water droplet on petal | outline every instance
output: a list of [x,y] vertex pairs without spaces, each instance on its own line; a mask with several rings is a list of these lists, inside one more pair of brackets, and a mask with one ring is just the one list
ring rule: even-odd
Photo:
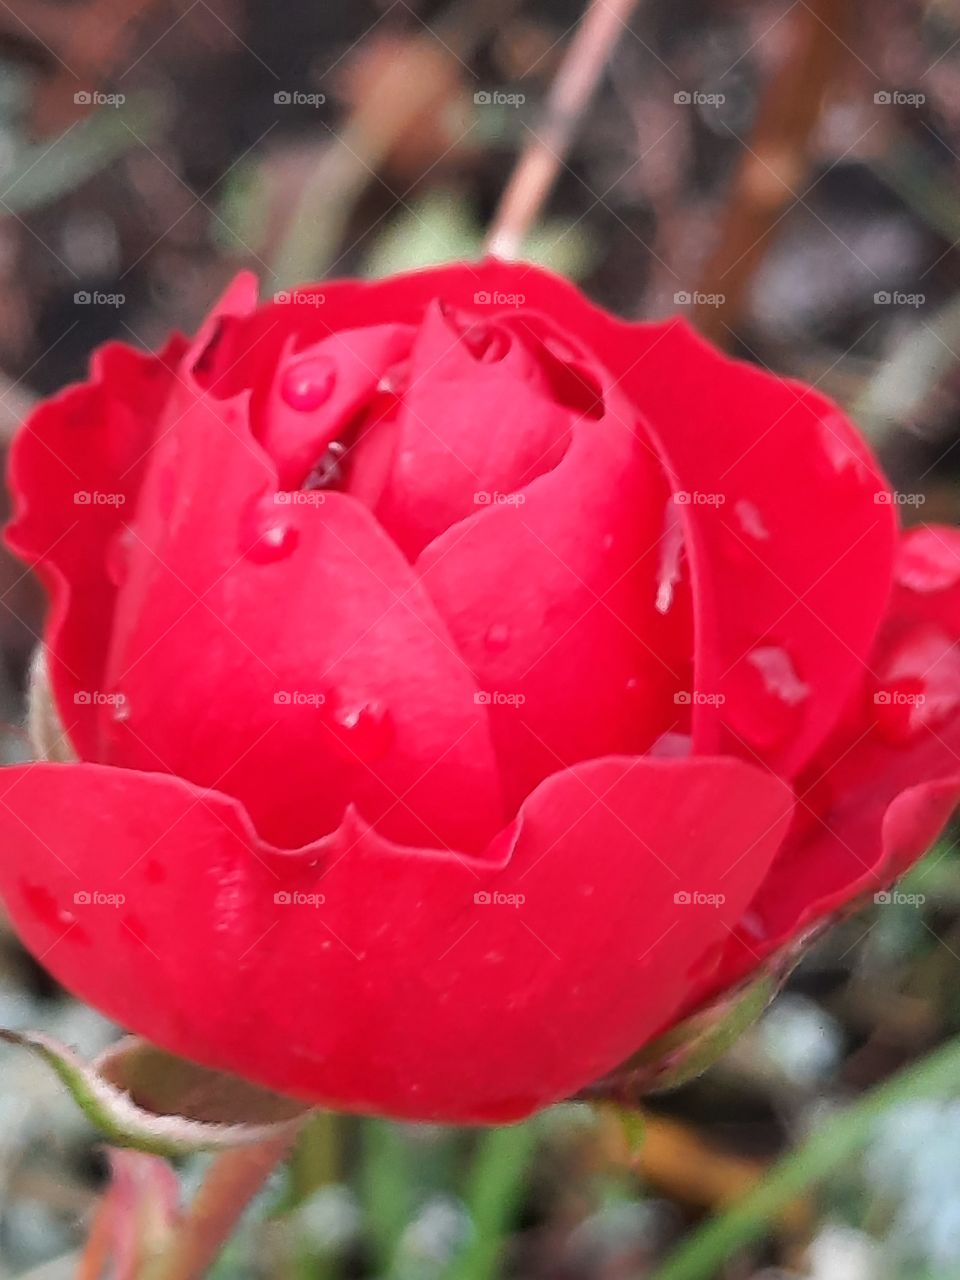
[[668,759],[685,758],[692,754],[692,739],[690,735],[671,731],[666,731],[651,746],[648,753],[651,757]]
[[829,414],[818,420],[818,433],[826,456],[834,472],[839,475],[849,474],[857,480],[864,481],[872,479],[870,467],[854,441],[849,423],[839,412]]
[[336,378],[335,363],[327,357],[313,357],[292,366],[285,371],[281,385],[281,396],[287,405],[298,412],[310,412],[324,404],[331,396]]
[[175,506],[177,494],[177,478],[175,470],[171,467],[164,467],[157,477],[156,497],[157,507],[162,519],[166,521],[171,518]]
[[601,543],[603,551],[608,552],[612,550],[615,544],[615,539],[613,533],[607,533],[603,538]]
[[353,703],[339,703],[332,699],[333,707],[329,723],[344,759],[370,764],[384,756],[393,743],[395,732],[394,722],[388,708],[378,700]]
[[788,653],[777,645],[761,645],[752,649],[731,672],[726,682],[727,689],[724,712],[734,731],[754,746],[764,750],[776,747],[797,731],[805,702],[810,693],[809,686],[800,678]]
[[129,699],[122,693],[114,693],[113,698],[111,714],[114,721],[122,723],[129,719],[131,712]]
[[890,743],[899,744],[909,741],[925,728],[934,728],[954,714],[960,706],[960,652],[947,634],[935,626],[922,626],[909,633],[883,658],[873,696],[874,721],[881,736]]
[[292,552],[299,540],[299,530],[289,522],[289,516],[272,502],[269,509],[259,502],[254,502],[242,523],[240,538],[242,555],[257,563],[271,563],[283,558]]
[[921,594],[942,591],[956,585],[960,578],[960,543],[955,532],[924,527],[911,532],[900,544],[895,570],[896,581],[908,589]]
[[307,477],[301,487],[308,491],[337,489],[342,486],[344,478],[343,462],[347,452],[346,446],[341,441],[332,441]]
[[509,647],[510,635],[508,627],[500,622],[489,627],[484,638],[484,643],[487,650],[493,653],[502,653]]
[[747,655],[747,660],[760,674],[766,688],[789,706],[794,706],[804,701],[809,695],[809,687],[800,680],[790,657],[786,650],[777,646],[758,646]]
[[656,610],[665,615],[670,609],[674,600],[675,590],[681,575],[681,561],[684,549],[684,532],[680,510],[671,497],[666,505],[665,526],[660,542],[660,556],[656,603]]
[[104,564],[108,578],[116,587],[122,586],[126,578],[134,539],[134,534],[131,526],[125,524],[110,537],[106,548]]
[[758,508],[751,502],[741,498],[734,505],[734,512],[744,533],[753,538],[760,541],[767,540],[770,535],[764,523]]

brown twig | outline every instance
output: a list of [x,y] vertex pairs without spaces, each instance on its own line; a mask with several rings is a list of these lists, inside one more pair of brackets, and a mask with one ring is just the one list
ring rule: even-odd
[[702,304],[695,315],[699,329],[720,345],[737,329],[755,269],[768,247],[772,232],[789,204],[803,195],[812,159],[812,143],[825,99],[849,53],[848,44],[856,0],[812,0],[791,12],[790,42],[784,65],[771,79],[760,101],[754,132],[744,152],[727,201],[717,244],[704,271],[700,293],[709,299],[723,298],[721,305]]
[[519,256],[522,244],[553,184],[576,127],[593,94],[618,38],[627,25],[637,0],[590,0],[589,6],[568,49],[548,96],[544,121],[523,153],[505,190],[487,238],[488,252],[510,260]]

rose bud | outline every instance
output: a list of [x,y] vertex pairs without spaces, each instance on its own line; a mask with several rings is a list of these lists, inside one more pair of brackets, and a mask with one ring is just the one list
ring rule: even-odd
[[489,262],[419,272],[378,283],[326,282],[257,306],[253,278],[241,276],[192,342],[176,337],[155,357],[112,343],[95,356],[90,379],[40,406],[13,445],[11,546],[41,575],[51,599],[44,640],[51,696],[71,759],[7,767],[0,777],[0,890],[23,941],[68,989],[165,1050],[317,1104],[415,1119],[505,1122],[582,1091],[767,966],[819,921],[887,886],[936,838],[960,793],[960,534],[932,527],[897,534],[897,505],[869,450],[839,409],[815,390],[722,356],[682,323],[628,324],[592,307],[573,286],[532,267]]

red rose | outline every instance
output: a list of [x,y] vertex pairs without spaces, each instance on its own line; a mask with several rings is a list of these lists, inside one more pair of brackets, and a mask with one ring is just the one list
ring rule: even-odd
[[43,404],[17,438],[11,472],[18,510],[10,542],[42,575],[53,601],[45,641],[54,700],[77,762],[13,766],[0,777],[1,889],[26,944],[74,992],[164,1048],[313,1101],[409,1117],[490,1122],[519,1117],[604,1075],[664,1027],[743,976],[824,913],[891,882],[938,834],[960,790],[955,749],[960,743],[960,535],[926,527],[896,543],[895,505],[870,453],[838,409],[814,390],[722,357],[680,323],[628,325],[592,307],[568,284],[528,267],[487,261],[371,283],[330,282],[256,308],[254,280],[241,277],[191,345],[177,338],[155,358],[113,344],[97,354],[90,382]]

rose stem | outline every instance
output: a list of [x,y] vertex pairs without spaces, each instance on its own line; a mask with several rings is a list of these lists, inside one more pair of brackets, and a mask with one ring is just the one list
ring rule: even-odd
[[553,184],[579,120],[590,100],[618,38],[626,27],[637,0],[590,0],[589,6],[571,42],[549,92],[543,123],[532,136],[516,166],[495,213],[486,244],[489,253],[505,259],[514,259],[520,255],[522,244]]
[[194,1280],[205,1275],[234,1229],[242,1213],[273,1170],[288,1152],[297,1134],[288,1132],[285,1136],[223,1152],[214,1159],[196,1196],[187,1210],[170,1247],[162,1252],[148,1270],[149,1280]]

